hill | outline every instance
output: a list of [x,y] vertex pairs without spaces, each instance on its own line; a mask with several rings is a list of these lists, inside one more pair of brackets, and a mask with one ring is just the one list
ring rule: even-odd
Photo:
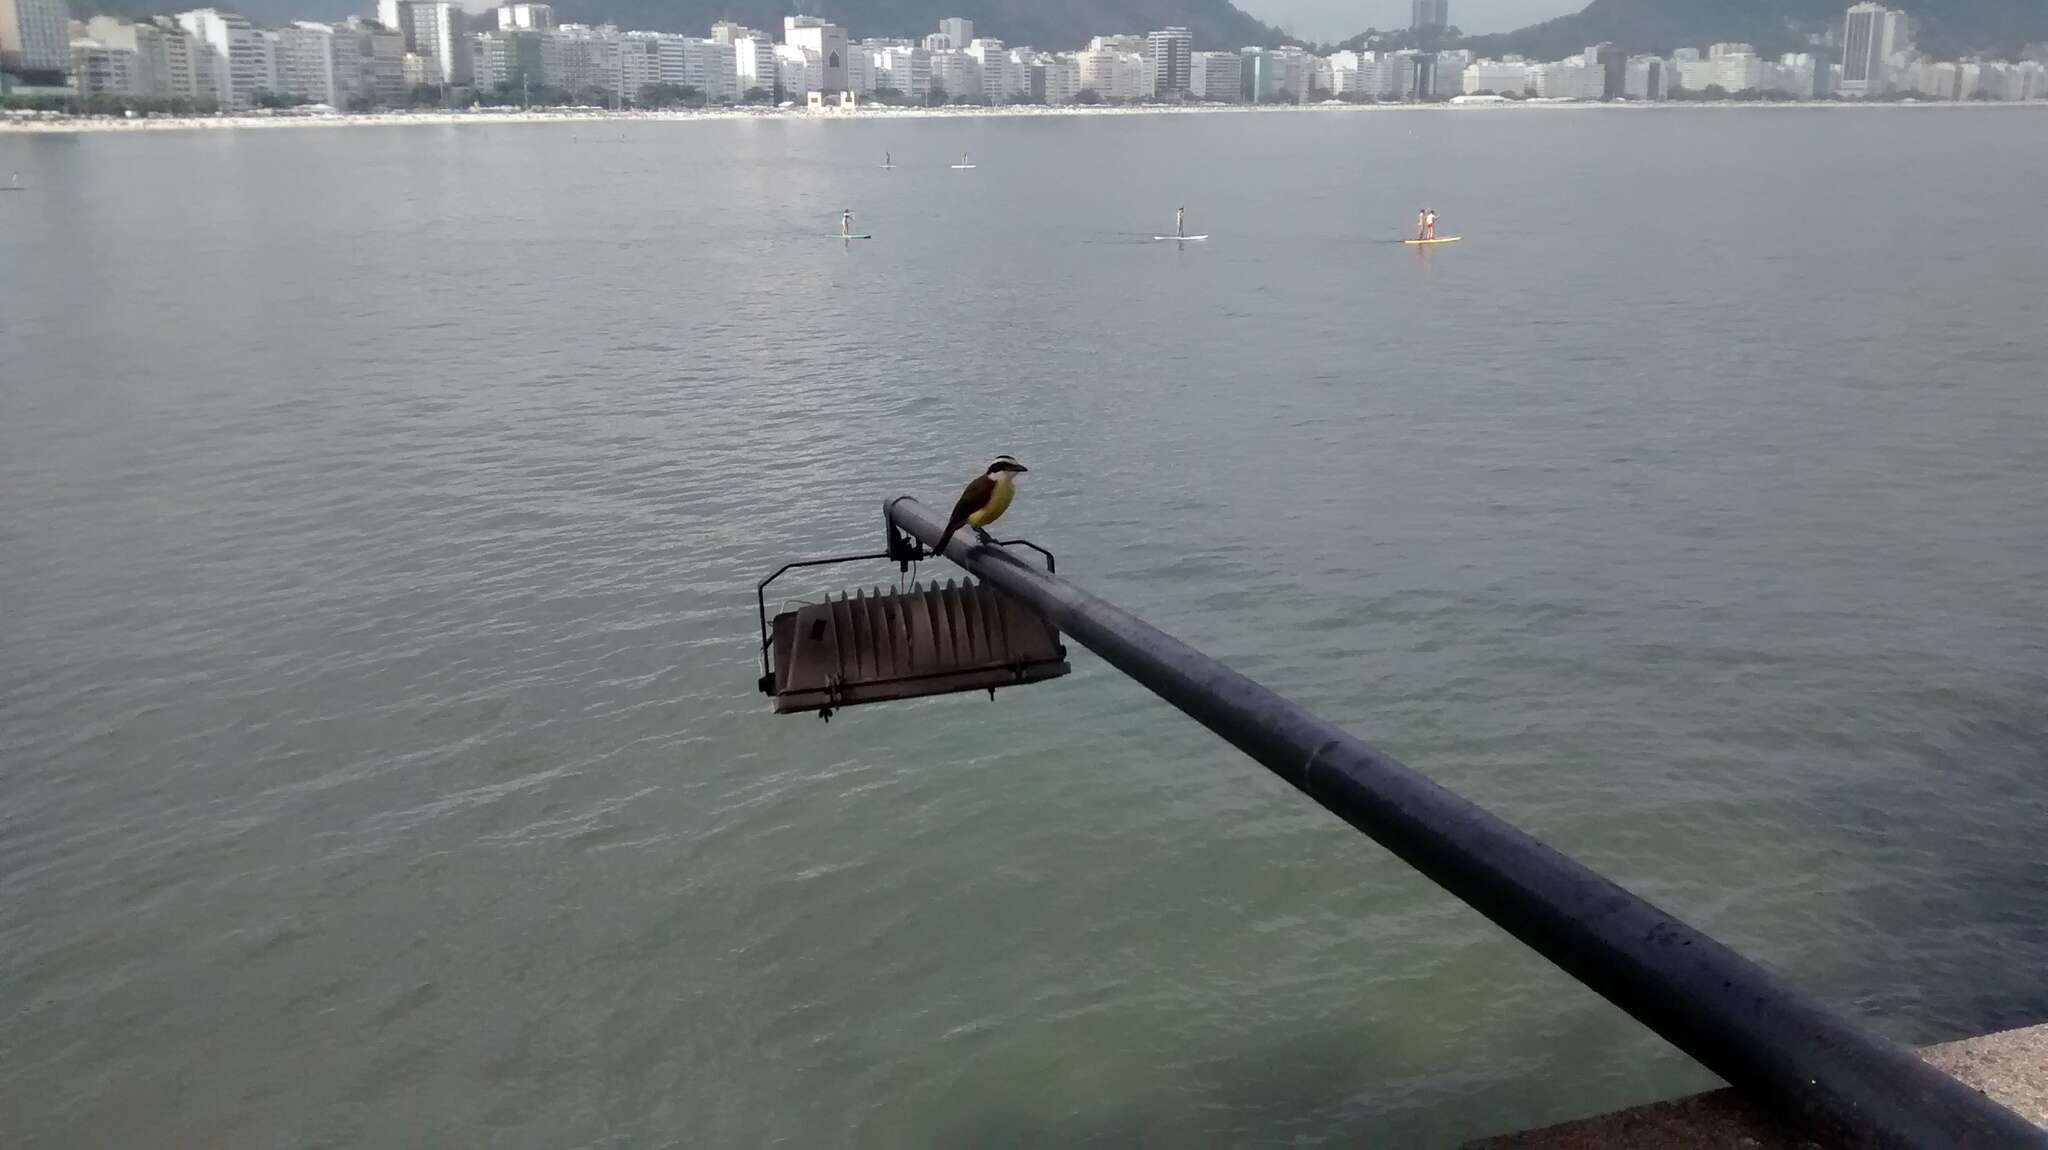
[[[1720,41],[1750,42],[1767,55],[1807,49],[1812,35],[1840,27],[1847,0],[1593,0],[1582,11],[1503,34],[1468,38],[1462,45],[1489,57],[1515,53],[1539,59],[1556,59],[1608,40],[1631,52],[1666,53],[1677,47],[1702,47]],[[2043,0],[1904,0],[1920,48],[1941,58],[1977,54],[2017,58],[2026,43],[2048,41],[2048,3]]]
[[[730,19],[780,35],[783,17],[799,10],[843,24],[854,37],[920,37],[936,30],[939,19],[956,16],[973,20],[980,35],[1054,51],[1083,47],[1092,35],[1145,32],[1168,26],[1188,27],[1197,50],[1281,44],[1283,35],[1224,0],[811,0],[800,6],[788,0],[554,0],[558,18],[564,22],[613,23],[622,28],[706,35],[713,21]],[[333,20],[374,10],[373,0],[221,0],[218,6],[236,10],[259,24],[276,25],[299,19]],[[196,6],[203,0],[71,0],[74,14],[106,13],[132,15],[172,12]]]

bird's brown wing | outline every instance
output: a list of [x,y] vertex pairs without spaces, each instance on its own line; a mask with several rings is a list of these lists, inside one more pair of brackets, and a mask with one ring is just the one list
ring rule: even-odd
[[996,481],[984,473],[969,483],[949,516],[948,524],[935,550],[941,553],[950,539],[967,521],[970,516],[987,504],[996,487]]

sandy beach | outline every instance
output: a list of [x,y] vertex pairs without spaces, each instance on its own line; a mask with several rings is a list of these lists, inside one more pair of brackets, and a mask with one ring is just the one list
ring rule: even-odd
[[212,116],[73,116],[60,113],[0,112],[0,132],[37,133],[196,131],[251,129],[504,124],[577,124],[620,121],[688,123],[753,119],[846,120],[946,119],[964,117],[1062,117],[1237,114],[1453,113],[1479,111],[1546,111],[1569,110],[1643,111],[1685,108],[1818,108],[1841,109],[1906,108],[2048,108],[2048,103],[1913,103],[1687,101],[1614,103],[1535,99],[1508,101],[1466,99],[1440,103],[1378,104],[1319,103],[1310,105],[1044,106],[903,108],[878,105],[818,111],[794,108],[734,107],[667,110],[614,110],[598,108],[424,110],[369,113],[250,112]]

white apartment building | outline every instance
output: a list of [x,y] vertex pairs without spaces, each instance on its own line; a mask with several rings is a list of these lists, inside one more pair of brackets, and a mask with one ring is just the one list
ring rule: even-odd
[[1915,91],[1931,99],[1943,101],[1959,99],[1961,76],[1961,69],[1956,63],[1927,61],[1922,63],[1913,79]]
[[1530,71],[1534,80],[1535,93],[1538,97],[1556,99],[1602,99],[1605,87],[1605,68],[1587,65],[1583,58],[1575,57],[1565,60],[1545,63]]
[[775,48],[777,81],[780,87],[782,100],[802,101],[811,92],[823,92],[823,61],[815,52],[803,47],[787,44],[777,44]]
[[1102,46],[1077,54],[1077,63],[1081,88],[1109,100],[1132,100],[1151,97],[1152,65],[1139,53]]
[[1299,47],[1285,46],[1268,53],[1274,61],[1274,81],[1276,90],[1291,95],[1299,102],[1309,99],[1314,56]]
[[1713,66],[1711,82],[1727,93],[1760,90],[1765,86],[1765,62],[1752,52],[1738,50],[1710,54],[1710,62]]
[[729,41],[734,51],[736,86],[742,99],[748,91],[757,89],[773,94],[777,80],[777,58],[774,43],[763,34],[748,33],[736,36]]
[[68,66],[72,91],[82,98],[106,95],[124,97],[137,95],[135,79],[137,53],[131,48],[113,47],[92,39],[81,37],[70,41]]
[[337,90],[335,29],[330,25],[308,22],[299,22],[275,32],[275,44],[277,93],[308,102],[338,107],[341,103]]
[[663,82],[659,37],[666,34],[634,32],[621,36],[618,42],[620,76],[618,94],[621,102],[637,101],[645,87]]
[[1318,66],[1319,84],[1334,96],[1355,95],[1359,94],[1359,75],[1360,53],[1346,49],[1323,57]]
[[1045,75],[1045,99],[1048,104],[1069,104],[1075,102],[1082,87],[1079,66],[1073,54],[1062,54],[1045,58],[1043,64]]
[[1625,65],[1623,91],[1624,98],[1632,100],[1662,100],[1667,96],[1666,62],[1658,57],[1647,55],[1637,55],[1628,58]]
[[743,91],[738,83],[737,54],[733,43],[691,37],[684,40],[684,83],[701,91],[708,99],[718,102],[736,102]]
[[276,91],[271,41],[242,17],[210,8],[178,13],[177,22],[195,41],[194,71],[207,73],[207,80],[201,84],[224,107],[238,109],[252,107],[256,93]]
[[1423,57],[1413,52],[1359,53],[1356,92],[1383,100],[1400,100],[1415,95],[1417,65]]
[[1460,50],[1440,52],[1436,54],[1433,67],[1431,91],[1427,94],[1433,97],[1454,95],[1462,91],[1462,79],[1464,70],[1470,64],[1470,52]]
[[423,58],[428,83],[445,86],[469,86],[474,75],[473,41],[468,32],[467,17],[461,5],[450,0],[400,0],[398,14],[409,50]]
[[1311,93],[1334,94],[1336,85],[1335,70],[1329,57],[1316,57],[1312,60],[1311,73]]
[[889,46],[873,51],[873,68],[875,75],[875,87],[892,89],[915,101],[923,101],[928,97],[932,79],[932,54],[923,47]]
[[1464,70],[1460,89],[1467,94],[1488,93],[1521,95],[1529,86],[1530,66],[1523,60],[1498,61],[1494,60],[1477,60]]
[[2016,100],[2048,100],[2048,66],[2038,61],[2024,61],[2013,66],[2013,74],[2009,81],[2011,94],[2010,98]]
[[193,40],[181,27],[165,22],[134,22],[107,16],[96,16],[85,22],[86,38],[110,49],[131,51],[135,55],[130,63],[129,95],[147,97],[198,99],[198,89],[194,69]]
[[1003,42],[997,39],[978,38],[968,46],[966,53],[975,63],[980,72],[981,83],[980,94],[983,102],[990,105],[1001,105],[1007,103],[1010,96],[1018,91],[1019,69],[1014,66],[1009,53]]
[[1190,56],[1190,91],[1195,97],[1206,100],[1225,102],[1236,102],[1242,100],[1242,59],[1235,52],[1196,52]]
[[545,3],[512,3],[503,5],[495,10],[497,28],[504,30],[542,31],[553,29],[557,24],[552,6]]
[[983,89],[983,80],[979,63],[964,50],[948,50],[930,51],[931,85],[943,92],[947,100],[952,101],[965,97],[977,97]]
[[541,46],[542,73],[547,84],[562,89],[578,99],[597,98],[611,99],[619,92],[621,83],[619,37],[614,29],[568,24],[542,35]]
[[819,63],[819,76],[816,84],[805,89],[830,94],[848,90],[846,64],[849,48],[848,36],[845,29],[815,17],[788,15],[785,19],[784,44],[805,50],[815,55]]
[[341,108],[357,101],[379,106],[395,106],[404,101],[407,92],[403,74],[403,59],[406,53],[403,32],[360,18],[351,18],[334,26],[335,82]]

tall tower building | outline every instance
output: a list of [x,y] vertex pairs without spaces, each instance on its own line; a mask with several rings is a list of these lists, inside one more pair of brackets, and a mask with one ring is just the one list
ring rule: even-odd
[[814,53],[821,65],[821,86],[818,90],[828,95],[847,91],[847,58],[849,50],[848,36],[845,29],[818,18],[805,16],[786,16],[785,22],[784,44]]
[[410,50],[426,62],[430,83],[443,86],[469,86],[473,79],[474,42],[468,30],[466,14],[460,5],[449,0],[407,0],[399,5],[401,22]]
[[1865,96],[1884,92],[1890,46],[1887,42],[1903,27],[1903,20],[1895,22],[1889,18],[1894,15],[1876,3],[1859,3],[1847,9],[1844,30],[1842,67],[1839,90],[1845,96]]
[[33,74],[62,73],[70,63],[69,13],[65,0],[0,0],[0,66],[10,71]]
[[1190,88],[1191,70],[1191,37],[1188,29],[1183,27],[1170,27],[1149,33],[1148,42],[1154,96],[1163,98],[1187,94]]
[[1419,32],[1441,32],[1448,26],[1449,0],[1411,0],[1411,30]]

